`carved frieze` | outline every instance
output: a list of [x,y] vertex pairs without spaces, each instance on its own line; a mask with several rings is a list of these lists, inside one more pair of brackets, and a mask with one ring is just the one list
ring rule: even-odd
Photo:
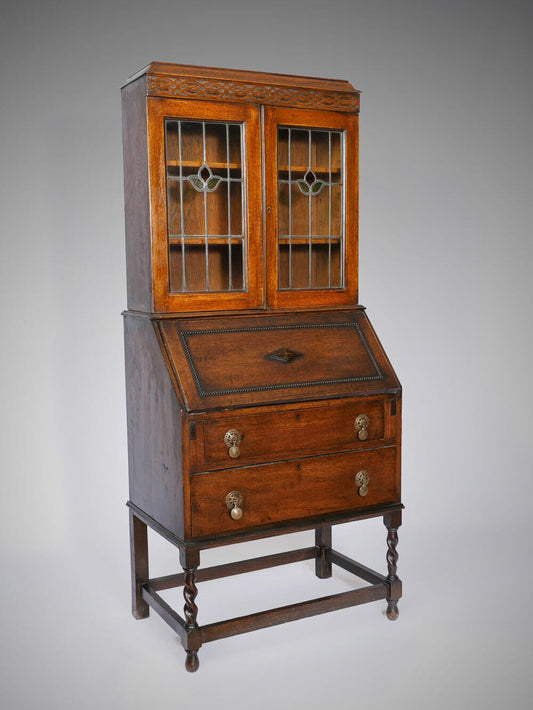
[[235,81],[211,79],[200,79],[154,75],[148,74],[147,79],[147,95],[152,96],[258,103],[273,105],[287,105],[305,108],[315,108],[359,112],[359,95],[354,93],[301,88],[296,88],[274,85]]

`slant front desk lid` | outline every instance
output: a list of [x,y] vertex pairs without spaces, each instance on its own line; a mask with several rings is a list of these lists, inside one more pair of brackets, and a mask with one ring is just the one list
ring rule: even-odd
[[179,385],[187,410],[193,411],[348,396],[400,392],[400,384],[364,311],[358,309],[348,311],[290,314],[162,319],[155,322],[171,375]]

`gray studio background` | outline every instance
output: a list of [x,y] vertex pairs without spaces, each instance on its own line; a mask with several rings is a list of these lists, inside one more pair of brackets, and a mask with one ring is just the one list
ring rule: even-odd
[[[1,39],[1,451],[1,706],[7,710],[209,707],[294,708],[528,708],[532,707],[531,500],[533,495],[531,350],[532,346],[532,4],[527,2],[339,0],[83,2],[2,2]],[[378,602],[203,646],[197,675],[185,674],[183,651],[173,632],[156,616],[138,623],[130,616],[127,514],[127,459],[121,311],[126,303],[123,212],[120,84],[151,60],[157,60],[345,78],[361,90],[360,295],[404,386],[404,524],[400,531],[399,572],[405,581],[398,622],[388,623]],[[350,579],[341,573],[332,583],[315,580],[310,563],[199,585],[200,623],[347,588]],[[338,549],[385,570],[385,529],[379,520],[334,529]],[[208,552],[205,565],[297,546],[312,537],[301,535]],[[178,564],[176,551],[154,540],[153,574],[171,574]],[[167,597],[181,607],[179,589]]]

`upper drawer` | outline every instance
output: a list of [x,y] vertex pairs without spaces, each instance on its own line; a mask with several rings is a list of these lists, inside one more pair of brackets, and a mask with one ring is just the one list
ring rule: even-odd
[[192,470],[196,471],[217,469],[262,462],[302,457],[317,454],[351,450],[368,447],[394,439],[395,427],[391,425],[391,398],[377,398],[350,401],[339,404],[310,407],[250,415],[238,415],[226,413],[222,416],[206,418],[199,426],[196,455],[192,460]]

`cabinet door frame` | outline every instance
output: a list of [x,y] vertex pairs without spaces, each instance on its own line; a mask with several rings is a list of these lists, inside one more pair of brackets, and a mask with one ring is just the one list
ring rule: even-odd
[[[262,257],[263,242],[262,231],[261,148],[260,109],[256,105],[148,97],[147,101],[149,184],[150,204],[152,273],[152,296],[153,310],[158,312],[213,311],[262,307],[264,300]],[[170,292],[170,284],[165,141],[165,119],[242,123],[244,127],[244,154],[242,158],[244,172],[246,245],[243,249],[247,262],[245,272],[248,288],[243,291],[232,291]]]
[[[330,111],[264,106],[265,189],[267,260],[267,301],[269,306],[276,308],[303,308],[355,304],[358,297],[358,118],[356,114]],[[278,126],[285,126],[293,128],[337,130],[345,131],[344,222],[344,286],[339,288],[279,290],[278,208]]]

